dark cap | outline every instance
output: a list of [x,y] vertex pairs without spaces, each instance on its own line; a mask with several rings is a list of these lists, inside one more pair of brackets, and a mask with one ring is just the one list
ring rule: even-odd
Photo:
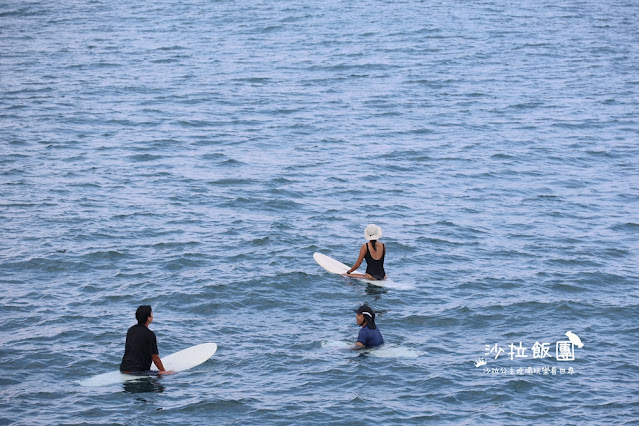
[[375,313],[372,308],[371,309],[368,305],[364,304],[357,309],[352,310],[358,314],[362,314],[366,318],[370,318],[373,322],[375,318]]

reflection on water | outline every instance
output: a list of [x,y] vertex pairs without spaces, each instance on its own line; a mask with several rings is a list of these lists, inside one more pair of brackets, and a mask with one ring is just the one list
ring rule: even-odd
[[164,392],[165,388],[160,382],[159,377],[149,377],[138,380],[128,381],[123,384],[124,392],[133,394],[142,393],[160,393]]
[[372,296],[376,296],[375,299],[377,299],[382,295],[386,294],[388,292],[388,288],[363,281],[345,277],[346,284],[350,287],[355,288],[361,288],[361,286],[366,285],[364,290],[367,294]]
[[365,290],[368,295],[375,296],[379,296],[384,294],[388,292],[388,289],[385,288],[380,286],[368,283]]

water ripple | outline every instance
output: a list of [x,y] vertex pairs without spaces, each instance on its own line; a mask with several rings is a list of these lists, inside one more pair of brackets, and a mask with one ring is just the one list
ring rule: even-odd
[[[639,310],[636,213],[639,204],[637,132],[638,64],[636,6],[633,2],[560,4],[545,2],[451,4],[396,2],[183,2],[121,4],[68,2],[48,3],[37,0],[25,5],[0,5],[3,30],[0,34],[0,181],[1,358],[5,368],[0,423],[140,422],[293,423],[347,423],[355,412],[362,423],[562,423],[575,417],[588,424],[634,422],[637,415],[632,339]],[[117,368],[136,306],[152,304],[161,355],[207,340],[219,343],[218,354],[197,368],[171,377],[87,391],[76,387],[78,379]],[[355,263],[364,227],[372,221],[383,227],[389,287],[380,287],[329,274],[312,261],[317,250],[350,264]],[[546,359],[488,359],[488,372],[474,364],[487,345],[560,341],[570,329],[585,341],[572,364]],[[357,338],[353,309],[365,302],[375,307],[388,352],[358,353],[344,348]],[[569,367],[575,374],[516,373],[517,368]]]

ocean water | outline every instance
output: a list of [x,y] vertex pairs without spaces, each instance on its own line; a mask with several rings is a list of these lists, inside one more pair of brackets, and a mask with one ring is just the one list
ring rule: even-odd
[[[0,331],[0,424],[106,423],[111,424],[449,424],[625,424],[639,422],[639,363],[636,356],[639,331],[639,5],[632,0],[598,1],[313,1],[172,0],[130,2],[25,0],[0,2]],[[79,387],[79,380],[117,369],[123,353],[125,335],[139,304],[152,304],[161,356],[204,342],[217,342],[219,351],[201,366],[174,376],[95,388]],[[382,227],[387,248],[386,272],[398,286],[380,287],[327,273],[312,260],[316,250],[352,265],[369,222]],[[350,351],[358,330],[352,310],[366,301],[374,308],[387,345],[380,350]],[[564,345],[567,330],[579,335],[584,347]]]

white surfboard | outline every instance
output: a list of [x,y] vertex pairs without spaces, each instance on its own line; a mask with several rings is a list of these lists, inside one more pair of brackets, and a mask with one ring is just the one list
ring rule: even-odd
[[[209,359],[217,351],[217,345],[214,343],[205,343],[190,347],[170,355],[161,359],[162,363],[166,370],[172,370],[177,372],[187,370],[201,364]],[[157,367],[152,363],[151,371],[158,371]]]
[[[313,257],[317,263],[329,272],[337,274],[345,274],[350,268],[350,267],[328,256],[318,252],[313,253]],[[350,277],[356,279],[357,279],[376,285],[380,286],[384,286],[384,283],[388,280],[371,280],[362,278]],[[357,270],[353,273],[362,274],[366,273],[359,270]]]
[[[184,371],[190,369],[203,363],[213,356],[217,349],[216,343],[199,344],[161,358],[163,364],[166,370],[172,370],[176,372]],[[126,374],[122,374],[119,370],[94,376],[79,382],[80,385],[88,387],[105,386],[143,378],[149,376],[141,376]],[[152,364],[151,371],[157,371],[157,367]]]
[[329,272],[339,274],[343,274],[347,272],[350,268],[350,267],[328,256],[318,252],[313,253],[313,257],[319,265]]

